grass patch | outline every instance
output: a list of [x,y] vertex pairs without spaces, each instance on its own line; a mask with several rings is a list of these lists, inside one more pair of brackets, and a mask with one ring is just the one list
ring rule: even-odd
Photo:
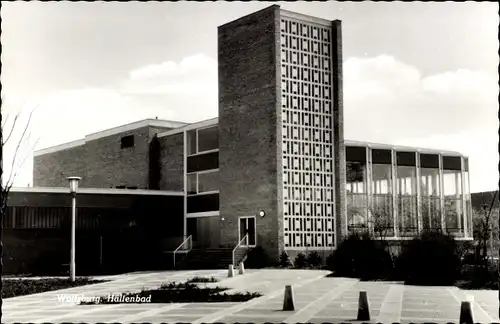
[[39,293],[87,285],[105,282],[105,280],[95,280],[88,278],[76,278],[74,282],[70,281],[69,278],[62,279],[60,278],[48,278],[46,279],[12,279],[2,280],[2,298],[8,298]]
[[83,301],[79,303],[83,305],[94,304],[109,304],[132,303],[141,303],[145,302],[152,303],[185,303],[208,302],[244,302],[262,296],[260,293],[249,293],[251,292],[229,294],[225,292],[229,288],[219,287],[210,288],[204,287],[200,287],[192,282],[176,283],[178,282],[172,282],[167,284],[163,284],[159,289],[149,290],[143,290],[138,293],[124,293],[120,295],[114,295],[111,300],[106,296],[102,296],[90,301]]
[[207,278],[209,277],[194,277],[190,279],[185,283],[212,283],[219,282],[219,280],[213,277]]

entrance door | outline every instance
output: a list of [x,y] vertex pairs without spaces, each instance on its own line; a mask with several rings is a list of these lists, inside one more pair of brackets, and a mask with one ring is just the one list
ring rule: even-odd
[[256,244],[256,221],[255,216],[251,216],[247,217],[240,217],[239,222],[239,241],[241,241],[247,234],[247,238],[246,242],[242,242],[241,245],[244,246],[249,246],[254,247]]

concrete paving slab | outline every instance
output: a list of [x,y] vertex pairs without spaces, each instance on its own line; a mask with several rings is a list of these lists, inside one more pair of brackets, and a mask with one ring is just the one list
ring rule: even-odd
[[[323,278],[328,272],[300,270],[264,269],[251,271],[233,278],[226,278],[227,270],[209,270],[157,272],[139,273],[113,276],[110,282],[28,296],[5,299],[3,320],[7,323],[18,322],[118,322],[122,323],[141,322],[159,323],[164,322],[198,323],[205,322],[238,322],[242,323],[273,322],[287,322],[291,319],[306,319],[310,323],[335,322],[360,323],[356,320],[359,291],[367,291],[373,323],[384,319],[391,322],[409,323],[434,322],[440,323],[458,322],[460,303],[468,295],[474,296],[473,311],[476,322],[498,322],[498,291],[465,291],[451,287],[430,287],[404,286],[397,283],[375,282],[357,282],[348,289],[342,289],[351,278]],[[195,276],[210,277],[219,277],[221,281],[210,285],[227,287],[231,289],[255,292],[257,288],[265,296],[242,303],[130,304],[96,305],[80,305],[59,301],[57,296],[61,294],[78,294],[86,296],[99,296],[133,290],[138,291],[143,287],[157,288],[163,283],[174,281],[184,281]],[[282,312],[284,287],[288,284],[294,285],[296,312]]]

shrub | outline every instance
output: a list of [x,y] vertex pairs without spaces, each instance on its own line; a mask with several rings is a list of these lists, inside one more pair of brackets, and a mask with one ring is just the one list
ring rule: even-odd
[[384,243],[378,240],[374,240],[368,233],[363,234],[353,233],[341,242],[338,247],[327,259],[327,269],[333,272],[335,276],[352,277],[359,278],[363,280],[385,279],[389,277],[393,270],[393,263],[391,255],[386,249]]
[[295,268],[305,268],[308,266],[308,262],[307,257],[304,253],[300,253],[295,257],[294,264]]
[[282,251],[279,257],[279,266],[282,267],[287,268],[292,266],[291,258],[290,257],[286,252],[287,251]]
[[244,264],[246,268],[250,268],[257,269],[267,267],[272,265],[272,263],[269,257],[263,248],[259,246],[257,246],[248,252],[247,257],[244,263]]
[[323,260],[321,256],[318,252],[314,251],[313,251],[309,253],[307,257],[307,262],[310,267],[317,268],[322,266]]
[[438,232],[427,231],[411,241],[403,247],[399,262],[401,271],[407,284],[426,285],[452,285],[458,277],[459,271],[460,261],[455,240],[451,236]]

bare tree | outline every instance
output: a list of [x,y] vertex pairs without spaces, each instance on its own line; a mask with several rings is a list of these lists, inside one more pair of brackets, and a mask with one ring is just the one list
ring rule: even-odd
[[[14,152],[12,156],[11,169],[5,182],[4,179],[5,174],[4,163],[4,151],[5,145],[11,142],[16,129],[18,129],[22,110],[15,115],[11,125],[9,125],[9,120],[8,115],[4,120],[3,98],[0,98],[0,170],[0,275],[3,271],[3,221],[7,213],[7,201],[10,190],[19,171],[26,160],[30,149],[28,144],[27,146],[28,141],[31,136],[30,129],[32,116],[35,110],[33,109],[29,114],[29,116],[15,145]],[[3,301],[2,294],[3,284],[1,279],[0,282],[0,323],[3,315]]]
[[498,190],[493,193],[489,193],[491,198],[482,197],[482,206],[481,210],[473,210],[473,219],[474,237],[477,241],[477,247],[476,252],[478,260],[482,265],[486,265],[488,261],[488,243],[490,243],[490,253],[492,256],[494,252],[492,248],[493,244],[493,227],[494,217],[493,208],[498,195]]

